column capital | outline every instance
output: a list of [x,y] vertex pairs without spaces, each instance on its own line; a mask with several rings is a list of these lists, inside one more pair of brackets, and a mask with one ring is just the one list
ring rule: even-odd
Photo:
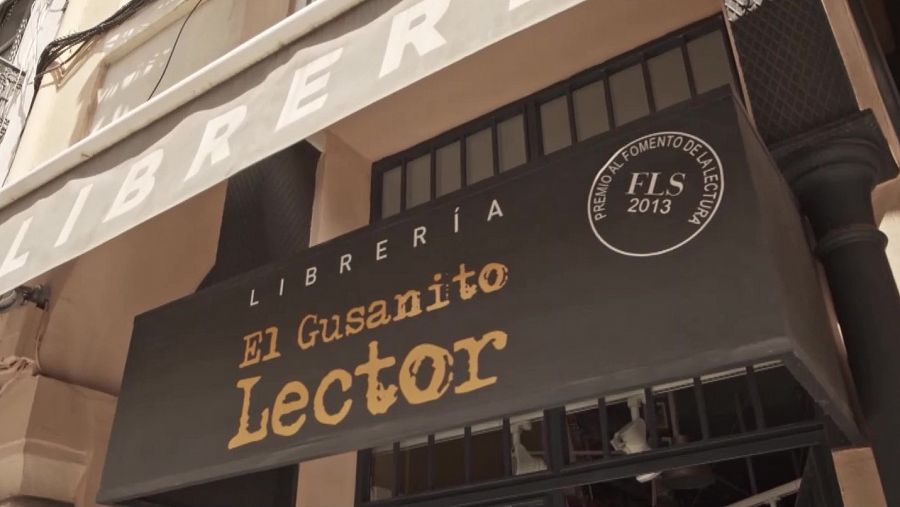
[[869,192],[874,186],[897,176],[898,169],[892,157],[889,147],[871,110],[857,111],[841,119],[773,146],[771,150],[789,184],[798,192],[809,185],[811,177],[818,183],[846,184],[849,179],[869,183]]
[[898,171],[886,141],[871,111],[867,110],[854,113],[834,122],[772,147],[772,151],[785,177],[798,199],[802,211],[808,218],[817,239],[817,252],[820,257],[852,243],[869,242],[884,246],[886,237],[876,228],[871,197],[872,191],[877,184],[895,177]]

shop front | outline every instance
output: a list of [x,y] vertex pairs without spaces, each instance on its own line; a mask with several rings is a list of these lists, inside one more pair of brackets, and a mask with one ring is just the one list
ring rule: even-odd
[[[196,289],[158,301],[135,317],[97,495],[98,504],[149,507],[356,507],[844,506],[832,452],[871,445],[887,497],[893,499],[897,444],[885,430],[896,420],[891,386],[896,287],[885,287],[886,264],[869,197],[874,187],[896,176],[891,101],[871,99],[843,64],[838,18],[818,0],[657,3],[533,0],[479,2],[478,16],[467,3],[442,0],[320,0],[57,157],[40,170],[0,191],[0,288],[35,287],[35,277],[134,233],[225,185],[215,258]],[[790,62],[817,61],[800,72]],[[41,295],[14,290],[26,302]],[[56,295],[49,284],[50,322]],[[792,37],[779,24],[795,21]],[[189,212],[178,225],[190,229]]]
[[[790,192],[727,85],[551,153],[546,140],[558,134],[528,135],[531,126],[549,126],[553,116],[511,112],[512,121],[493,118],[486,158],[477,151],[477,134],[439,141],[457,154],[437,148],[401,164],[401,202],[412,209],[138,317],[105,468],[100,501],[117,502],[362,448],[360,467],[359,503],[418,505],[463,505],[569,491],[556,506],[578,497],[570,491],[594,482],[631,475],[672,495],[649,475],[784,450],[781,460],[813,460],[818,446],[827,446],[825,424],[839,428],[844,438],[858,439],[824,298],[804,231]],[[454,440],[462,444],[464,481],[445,496],[437,485],[454,474],[445,470]],[[437,197],[438,186],[457,177],[466,187]],[[390,197],[390,169],[382,173],[381,195]],[[414,206],[418,185],[434,201]],[[489,455],[493,442],[497,467],[475,456]],[[544,452],[532,455],[528,446],[541,441]],[[483,182],[465,177],[487,170]],[[452,437],[455,428],[464,428],[462,439]]]

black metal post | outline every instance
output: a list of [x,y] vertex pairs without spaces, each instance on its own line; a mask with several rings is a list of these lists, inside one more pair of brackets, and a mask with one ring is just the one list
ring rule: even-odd
[[887,237],[876,228],[871,198],[874,186],[896,174],[896,168],[882,139],[871,135],[872,113],[864,112],[850,120],[816,132],[797,143],[777,151],[782,168],[812,226],[817,241],[816,252],[824,267],[847,352],[847,356],[865,420],[865,429],[872,446],[888,505],[900,505],[900,438],[895,434],[900,426],[900,367],[900,298],[885,252]]

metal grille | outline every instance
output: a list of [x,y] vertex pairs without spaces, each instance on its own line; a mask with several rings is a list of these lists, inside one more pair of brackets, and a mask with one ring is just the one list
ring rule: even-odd
[[768,1],[752,11],[748,11],[739,19],[730,24],[756,124],[766,143],[780,142],[858,110],[854,94],[822,4],[820,0]]
[[12,105],[21,91],[25,78],[25,72],[4,59],[0,57],[0,141],[5,136],[9,123],[8,114]]
[[[690,505],[723,505],[755,497],[794,496],[800,489],[785,487],[803,476],[806,448],[823,445],[826,437],[814,403],[784,367],[774,362],[710,375],[549,409],[539,413],[515,416],[359,452],[357,503],[374,507],[415,506],[510,505],[513,499],[537,498],[534,505],[594,505],[586,501],[619,489],[638,499],[641,494],[678,496]],[[830,497],[819,490],[833,486],[833,480],[819,466],[817,480],[807,479],[808,487],[816,489],[815,498]],[[815,505],[840,505],[839,495],[828,502]],[[636,430],[634,420],[640,419],[646,429]],[[493,467],[493,474],[484,474],[485,467]],[[705,466],[722,460],[726,464]]]

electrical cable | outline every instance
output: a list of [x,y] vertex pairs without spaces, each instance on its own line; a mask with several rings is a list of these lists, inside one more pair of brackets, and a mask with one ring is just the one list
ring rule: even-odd
[[204,0],[197,0],[197,2],[189,13],[185,17],[176,36],[166,61],[159,78],[149,96],[147,100],[151,99],[158,89],[165,75],[174,55],[177,46],[183,31],[187,23],[203,1]]
[[[102,34],[123,23],[143,7],[155,0],[132,0],[120,8],[108,18],[91,28],[59,38],[49,43],[42,52],[38,61],[34,83],[35,93],[39,89],[43,76],[75,58],[86,46],[86,42],[98,35]],[[63,62],[58,61],[66,51],[76,46],[73,52]],[[56,61],[56,65],[51,65]]]

